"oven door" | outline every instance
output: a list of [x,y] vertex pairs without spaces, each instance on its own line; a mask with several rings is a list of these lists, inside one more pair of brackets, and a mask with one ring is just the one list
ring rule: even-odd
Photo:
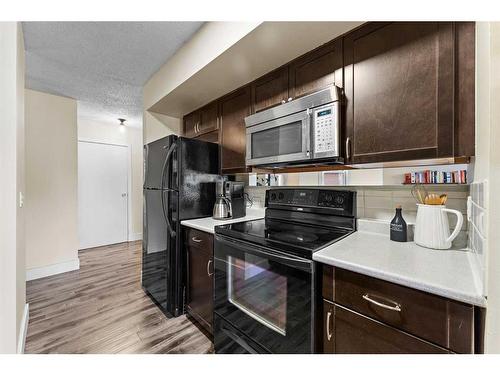
[[246,165],[259,165],[285,163],[289,162],[306,161],[311,158],[310,141],[310,116],[306,110],[298,113],[246,128],[246,135],[247,139],[246,160]]
[[285,254],[244,242],[217,235],[215,241],[215,289],[215,313],[227,321],[241,333],[272,353],[313,353],[313,347],[314,302],[313,261]]

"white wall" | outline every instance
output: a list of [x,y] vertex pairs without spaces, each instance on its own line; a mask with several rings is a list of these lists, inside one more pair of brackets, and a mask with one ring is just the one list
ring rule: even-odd
[[145,85],[143,95],[144,106],[143,127],[143,139],[145,144],[170,134],[178,134],[180,130],[181,119],[155,114],[147,111],[151,106],[193,75],[260,24],[260,22],[208,22],[166,63],[151,77]]
[[24,48],[22,30],[20,24],[13,22],[0,22],[0,175],[0,353],[14,353],[23,347],[23,340],[24,326],[23,318],[26,305],[25,288],[24,210],[17,204],[19,194],[24,192],[24,55]]
[[77,187],[77,100],[26,89],[26,199],[25,203],[27,212],[26,221],[26,261],[27,275],[29,279],[45,276],[78,268]]
[[85,119],[78,119],[78,140],[126,145],[130,148],[131,162],[131,184],[130,194],[129,240],[136,240],[142,238],[142,211],[143,199],[142,195],[143,175],[143,136],[141,128],[126,127],[121,127],[117,124],[105,124]]
[[258,26],[262,22],[207,22],[191,39],[180,48],[172,58],[166,63],[149,79],[144,88],[144,107],[148,109],[159,100],[189,78],[214,59]]
[[169,116],[144,111],[143,122],[143,140],[144,144],[146,144],[171,134],[181,134],[181,119]]
[[500,110],[498,106],[500,99],[500,23],[496,22],[491,23],[479,22],[476,28],[476,62],[477,66],[476,79],[476,142],[475,179],[478,183],[486,178],[488,187],[485,196],[485,204],[487,220],[486,231],[487,250],[486,271],[487,304],[485,344],[487,353],[500,353],[500,233],[498,229],[500,225],[500,200],[496,197],[500,183],[500,151],[497,144],[500,137]]

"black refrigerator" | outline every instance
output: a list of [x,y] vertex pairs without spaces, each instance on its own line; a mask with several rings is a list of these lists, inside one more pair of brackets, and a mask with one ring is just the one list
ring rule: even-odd
[[180,221],[188,219],[211,216],[215,199],[215,183],[219,178],[219,150],[216,144],[171,135],[144,146],[143,229],[142,287],[167,316],[177,316],[183,314],[185,294],[186,265]]

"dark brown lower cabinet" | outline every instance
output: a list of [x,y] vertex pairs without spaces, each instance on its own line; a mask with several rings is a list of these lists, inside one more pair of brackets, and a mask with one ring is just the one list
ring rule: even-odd
[[484,327],[479,323],[484,310],[468,304],[340,268],[323,265],[322,288],[323,305],[322,340],[323,353],[457,353],[470,354],[483,352]]
[[193,229],[190,229],[185,231],[186,235],[185,243],[187,254],[187,267],[188,271],[187,280],[187,298],[186,309],[188,314],[202,325],[212,335],[213,314],[213,236],[207,233],[198,231]]
[[367,317],[324,300],[324,321],[325,325],[324,340],[324,353],[350,354],[449,354],[449,351],[440,347],[399,330]]

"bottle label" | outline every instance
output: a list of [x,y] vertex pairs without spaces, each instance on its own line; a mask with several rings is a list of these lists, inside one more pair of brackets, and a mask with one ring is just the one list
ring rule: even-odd
[[402,224],[392,223],[391,224],[391,230],[401,232],[403,231],[403,226]]

